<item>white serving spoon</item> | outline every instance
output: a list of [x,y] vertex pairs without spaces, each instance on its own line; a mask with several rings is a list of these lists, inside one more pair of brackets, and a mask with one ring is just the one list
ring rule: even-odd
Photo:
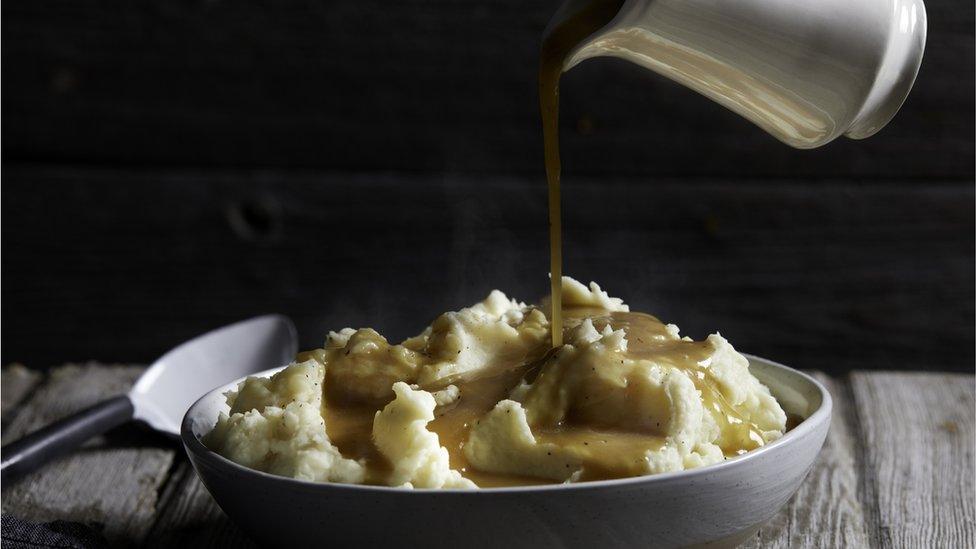
[[142,422],[159,432],[174,438],[179,438],[181,419],[192,403],[212,389],[235,379],[293,361],[297,350],[297,333],[289,318],[278,315],[268,315],[240,322],[212,331],[182,344],[168,352],[151,365],[127,394],[116,396],[43,428],[1,448],[0,484],[15,481],[53,458],[73,450],[87,440],[112,428],[133,420]]

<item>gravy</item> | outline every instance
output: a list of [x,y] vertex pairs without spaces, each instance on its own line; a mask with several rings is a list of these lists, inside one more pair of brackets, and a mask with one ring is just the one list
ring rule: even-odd
[[[564,311],[568,331],[588,317],[599,331],[606,326],[626,331],[628,349],[621,353],[622,358],[651,361],[687,372],[701,394],[704,405],[712,410],[727,443],[719,446],[728,458],[763,445],[761,431],[730,404],[708,369],[698,364],[710,355],[709,343],[674,339],[662,322],[648,314],[633,312],[609,312],[601,309],[569,307]],[[544,344],[523,358],[492,367],[490,371],[470,380],[456,382],[460,395],[458,399],[435,410],[435,419],[426,427],[438,435],[440,444],[449,451],[451,467],[482,487],[533,485],[553,483],[544,479],[479,471],[469,465],[463,450],[472,427],[500,401],[505,399],[523,379],[532,379],[554,352]],[[570,420],[555,426],[531,425],[537,441],[556,443],[583,462],[581,481],[629,477],[641,474],[646,452],[660,448],[667,442],[663,433],[626,431],[576,423]],[[377,450],[372,440],[373,417],[388,403],[353,404],[327,398],[323,412],[329,437],[345,457],[364,461],[367,467],[366,483],[384,485],[392,467]]]
[[[428,430],[437,434],[441,445],[449,451],[451,467],[482,487],[542,484],[549,482],[543,479],[481,472],[470,467],[463,451],[471,427],[500,401],[505,399],[513,388],[521,381],[527,370],[539,363],[528,358],[478,378],[453,384],[459,388],[459,398],[452,403],[435,409],[435,419],[427,425]],[[373,405],[345,404],[327,400],[323,411],[328,435],[344,457],[364,461],[367,469],[366,483],[384,485],[392,467],[386,459],[376,448],[372,440],[373,416],[388,403]]]

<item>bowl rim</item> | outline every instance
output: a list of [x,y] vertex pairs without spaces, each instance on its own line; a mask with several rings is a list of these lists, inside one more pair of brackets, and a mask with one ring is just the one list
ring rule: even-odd
[[293,489],[308,491],[348,491],[369,494],[501,494],[556,491],[561,492],[577,492],[583,490],[624,487],[637,484],[663,482],[686,478],[702,477],[729,468],[739,467],[783,446],[810,435],[823,423],[829,423],[832,409],[832,398],[826,387],[810,375],[777,362],[753,355],[742,353],[751,362],[756,361],[797,376],[817,390],[821,397],[820,405],[798,425],[776,440],[761,447],[717,463],[691,469],[616,479],[567,483],[504,487],[488,487],[472,489],[454,488],[414,488],[311,481],[277,475],[250,468],[232,461],[206,447],[192,431],[191,418],[196,408],[216,393],[249,377],[263,377],[284,369],[287,365],[269,369],[231,382],[212,389],[196,400],[185,413],[181,424],[180,435],[185,449],[195,469],[199,468],[195,458],[215,469],[224,469],[236,474],[289,485]]

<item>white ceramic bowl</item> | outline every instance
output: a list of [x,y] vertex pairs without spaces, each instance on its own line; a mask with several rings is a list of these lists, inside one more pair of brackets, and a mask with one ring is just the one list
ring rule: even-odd
[[[268,474],[240,466],[205,448],[199,438],[213,427],[219,412],[228,410],[222,394],[236,387],[237,382],[218,387],[199,399],[184,416],[181,434],[189,458],[203,482],[227,515],[254,539],[268,546],[307,546],[314,545],[378,547],[534,547],[683,546],[702,544],[735,545],[752,535],[788,501],[807,474],[823,444],[830,423],[831,397],[823,386],[805,374],[773,362],[750,356],[751,372],[771,390],[786,411],[806,418],[781,439],[738,457],[697,469],[635,478],[562,485],[471,490],[411,490],[395,488],[307,482]],[[281,368],[257,374],[265,377]]]

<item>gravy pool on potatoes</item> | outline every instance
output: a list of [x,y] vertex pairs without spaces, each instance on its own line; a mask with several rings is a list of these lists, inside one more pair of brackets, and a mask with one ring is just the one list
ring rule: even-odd
[[748,372],[748,361],[717,333],[700,342],[680,337],[677,327],[630,309],[592,282],[589,287],[564,276],[562,308],[565,316],[562,347],[551,348],[550,323],[542,308],[514,301],[498,291],[471,307],[442,314],[419,335],[394,346],[371,328],[331,332],[323,348],[301,353],[295,363],[271,378],[250,378],[227,397],[230,407],[204,441],[211,449],[240,464],[260,470],[306,480],[431,488],[471,488],[571,482],[639,476],[712,464],[759,447],[783,435],[787,416],[766,388]]

